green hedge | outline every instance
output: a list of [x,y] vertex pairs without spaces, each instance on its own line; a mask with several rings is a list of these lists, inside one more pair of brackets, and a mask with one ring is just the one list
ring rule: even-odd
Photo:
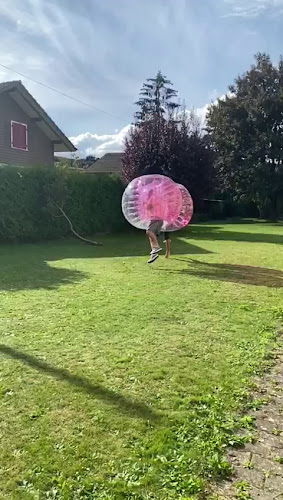
[[70,233],[68,224],[64,218],[58,217],[59,212],[51,206],[50,199],[62,204],[65,211],[71,220],[76,231],[83,235],[91,235],[95,233],[103,233],[119,231],[127,227],[121,211],[121,198],[123,190],[123,186],[119,178],[109,175],[87,174],[63,169],[34,167],[30,168],[20,168],[9,166],[0,168],[0,242],[19,241],[33,241],[65,237]]

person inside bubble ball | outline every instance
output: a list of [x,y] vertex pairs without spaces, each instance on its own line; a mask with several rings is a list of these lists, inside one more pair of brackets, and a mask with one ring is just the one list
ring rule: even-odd
[[[150,258],[148,263],[152,263],[157,259],[162,248],[159,246],[158,239],[163,222],[164,221],[151,221],[149,228],[146,232],[150,243],[151,249]],[[165,258],[168,259],[171,253],[171,240],[169,232],[164,232],[163,235],[165,246]]]
[[[159,244],[158,240],[161,230],[163,224],[163,220],[151,220],[148,228],[146,232],[151,248],[150,257],[148,261],[149,264],[154,262],[159,256],[159,254],[162,250]],[[158,174],[167,176],[171,178],[168,172],[164,169],[159,167],[150,166],[145,168],[142,174],[143,175]],[[165,258],[169,258],[170,254],[171,246],[171,240],[168,232],[164,232],[165,254]],[[149,192],[147,209],[150,215],[152,208],[152,203],[154,203],[152,198],[153,194],[153,190]]]
[[[162,249],[159,244],[158,239],[163,223],[163,221],[161,220],[151,220],[149,224],[149,226],[146,232],[150,245],[151,249],[150,256],[150,260],[149,258],[148,263],[152,263],[153,262],[158,258],[159,254],[159,253]],[[151,213],[152,207],[152,203],[153,190],[149,192],[148,198],[147,209],[149,214]]]

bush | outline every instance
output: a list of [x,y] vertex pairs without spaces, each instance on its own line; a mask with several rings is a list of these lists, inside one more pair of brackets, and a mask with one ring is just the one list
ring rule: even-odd
[[127,226],[121,211],[121,199],[123,188],[120,178],[108,175],[86,174],[67,170],[36,167],[28,168],[20,168],[8,166],[0,168],[0,242],[19,241],[33,241],[65,237],[70,233],[68,224],[64,218],[58,217],[59,213],[53,206],[51,210],[50,199],[63,206],[65,211],[72,222],[75,230],[84,235],[90,235],[98,232],[107,233],[121,230]]

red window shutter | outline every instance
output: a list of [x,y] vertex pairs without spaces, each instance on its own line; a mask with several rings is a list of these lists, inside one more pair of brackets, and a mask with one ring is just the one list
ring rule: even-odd
[[19,122],[12,121],[11,124],[11,147],[17,149],[23,150],[26,151],[28,150],[27,135],[27,125]]

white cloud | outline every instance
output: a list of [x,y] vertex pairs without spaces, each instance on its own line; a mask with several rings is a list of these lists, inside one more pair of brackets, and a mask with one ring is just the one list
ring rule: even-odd
[[[91,155],[98,157],[100,157],[109,152],[123,152],[124,142],[131,128],[130,123],[125,127],[113,134],[104,134],[100,135],[95,133],[85,132],[70,138],[71,142],[78,148],[77,154],[81,157],[85,157]],[[205,119],[209,104],[196,109],[194,111],[200,123],[202,129],[205,125]],[[222,95],[220,99],[225,98]]]
[[69,138],[78,149],[79,156],[84,157],[89,155],[102,156],[106,153],[111,152],[119,152],[123,150],[124,141],[131,127],[130,124],[113,134],[104,134],[100,135],[95,133],[86,132],[74,137]]
[[[71,142],[78,148],[77,154],[81,157],[85,157],[91,155],[98,157],[100,157],[109,152],[119,152],[123,151],[124,142],[131,128],[130,123],[119,131],[116,129],[114,134],[102,134],[100,135],[95,133],[87,132],[82,133],[76,136],[70,137]],[[199,120],[200,126],[202,129],[205,125],[206,112],[208,111],[209,103],[204,106],[193,110]],[[220,99],[225,98],[222,95]],[[214,102],[218,102],[215,99]],[[189,109],[187,113],[190,113]]]
[[225,3],[229,10],[223,17],[232,17],[251,18],[255,18],[269,13],[274,14],[283,13],[283,0],[225,0]]
[[205,127],[206,115],[208,110],[209,104],[207,104],[201,108],[197,108],[194,110],[196,115],[198,118],[200,123],[200,127],[201,129]]
[[227,94],[230,98],[233,95],[229,92],[226,94],[224,94],[219,97],[216,96],[216,91],[214,91],[210,94],[214,97],[210,99],[210,103],[205,104],[203,107],[197,108],[194,110],[200,122],[200,128],[204,128],[206,124],[206,116],[208,111],[211,104],[217,104],[218,101],[225,100]]
[[[83,158],[90,155],[100,157],[109,152],[119,152],[123,151],[124,143],[125,139],[129,133],[132,125],[129,124],[120,130],[116,129],[114,134],[98,134],[89,132],[85,132],[70,138],[71,142],[78,148],[77,155]],[[220,100],[224,100],[227,95],[223,95],[217,98],[215,89],[210,94],[211,97],[210,102],[199,108],[193,110],[199,121],[200,127],[202,130],[205,126],[206,115],[210,105],[215,104]],[[62,154],[62,156],[69,156],[69,154]],[[188,115],[191,111],[187,110]],[[230,96],[232,95],[228,92]]]
[[71,139],[75,146],[80,146],[85,143],[91,141],[95,141],[102,142],[112,140],[118,134],[107,134],[103,135],[95,134],[89,132],[85,132],[85,133],[80,134],[77,136],[72,137]]

